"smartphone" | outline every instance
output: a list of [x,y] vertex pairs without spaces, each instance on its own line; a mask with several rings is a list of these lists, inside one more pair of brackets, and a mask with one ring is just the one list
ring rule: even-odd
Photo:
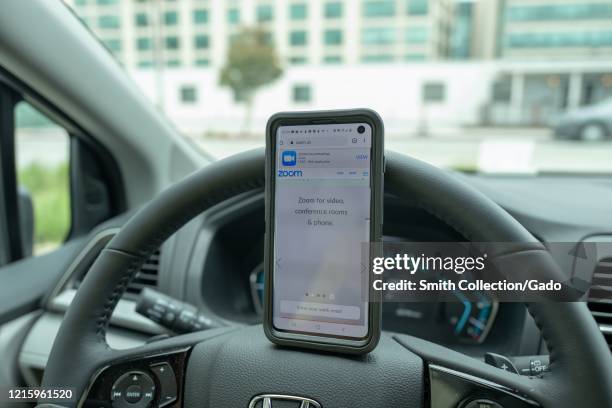
[[370,299],[367,253],[368,243],[380,242],[382,230],[383,182],[384,161],[383,124],[378,114],[370,109],[279,113],[271,117],[267,125],[266,162],[266,217],[264,327],[267,336],[273,343],[349,353],[365,353],[376,347],[380,334],[380,299]]

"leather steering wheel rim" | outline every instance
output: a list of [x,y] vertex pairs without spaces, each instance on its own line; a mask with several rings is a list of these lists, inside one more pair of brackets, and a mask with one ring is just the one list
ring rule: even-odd
[[[87,274],[62,322],[46,366],[42,385],[46,387],[71,387],[80,395],[84,393],[94,372],[117,355],[106,343],[106,332],[114,307],[143,262],[173,233],[195,216],[218,203],[241,193],[262,188],[265,182],[263,149],[255,149],[212,163],[164,191],[134,215],[104,249]],[[472,364],[473,359],[457,357],[450,363],[456,368],[503,383],[512,383],[512,387],[540,403],[543,407],[612,406],[612,369],[608,357],[610,352],[595,322],[584,303],[542,303],[528,303],[528,308],[540,329],[550,353],[550,374],[542,378],[515,378],[500,370]],[[550,256],[525,228],[494,202],[447,172],[398,153],[386,152],[385,190],[414,203],[453,227],[468,240],[480,242],[517,242],[517,253],[534,252],[544,257]],[[406,340],[406,347],[415,350],[423,358],[435,362],[441,351],[419,340]]]

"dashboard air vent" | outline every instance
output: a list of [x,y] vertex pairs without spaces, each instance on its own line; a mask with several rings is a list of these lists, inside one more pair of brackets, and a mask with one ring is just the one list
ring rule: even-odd
[[[128,286],[124,295],[124,297],[134,299],[138,297],[144,287],[156,288],[158,284],[160,261],[160,251],[158,248],[151,256],[141,267],[132,281]],[[73,286],[76,290],[81,282],[82,277],[75,281]]]
[[152,288],[156,288],[158,284],[158,277],[160,261],[160,252],[158,248],[142,266],[135,276],[131,283],[127,287],[125,295],[127,297],[138,297],[142,290],[147,287]]
[[612,257],[600,259],[595,269],[592,280],[592,285],[589,293],[588,302],[588,306],[593,316],[597,322],[612,351]]

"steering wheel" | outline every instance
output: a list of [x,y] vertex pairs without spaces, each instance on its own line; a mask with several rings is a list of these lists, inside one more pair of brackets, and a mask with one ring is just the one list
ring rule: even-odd
[[[406,335],[383,332],[378,347],[365,356],[350,356],[277,347],[266,339],[261,325],[215,329],[153,341],[134,349],[114,350],[106,344],[106,334],[110,317],[118,301],[143,262],[172,234],[192,218],[214,205],[243,192],[261,189],[264,185],[264,150],[256,149],[212,163],[165,190],[132,217],[101,253],[87,274],[61,324],[44,373],[42,387],[71,388],[76,398],[62,406],[77,406],[100,403],[97,399],[113,400],[112,407],[173,406],[227,408],[264,406],[327,407],[535,407],[612,407],[612,361],[609,348],[584,303],[532,303],[526,305],[540,330],[550,353],[550,371],[541,376],[526,377],[504,371],[436,344]],[[419,206],[454,228],[472,242],[516,242],[516,252],[504,256],[539,257],[550,260],[548,252],[528,231],[499,206],[449,173],[398,153],[386,152],[385,190]]]

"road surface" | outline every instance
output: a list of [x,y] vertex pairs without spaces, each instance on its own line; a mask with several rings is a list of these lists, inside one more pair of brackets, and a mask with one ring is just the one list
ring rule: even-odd
[[[385,139],[386,148],[412,156],[440,167],[464,170],[496,173],[579,172],[612,173],[612,141],[598,142],[557,141],[552,138],[547,130],[535,129],[493,129],[466,129],[460,134],[451,134],[432,136],[426,138],[390,136]],[[68,160],[68,137],[64,131],[20,130],[17,139],[17,156],[19,166],[25,166],[34,162],[51,167]],[[244,150],[264,146],[263,136],[260,138],[234,139],[191,138],[193,142],[203,150],[216,158],[222,158]]]

